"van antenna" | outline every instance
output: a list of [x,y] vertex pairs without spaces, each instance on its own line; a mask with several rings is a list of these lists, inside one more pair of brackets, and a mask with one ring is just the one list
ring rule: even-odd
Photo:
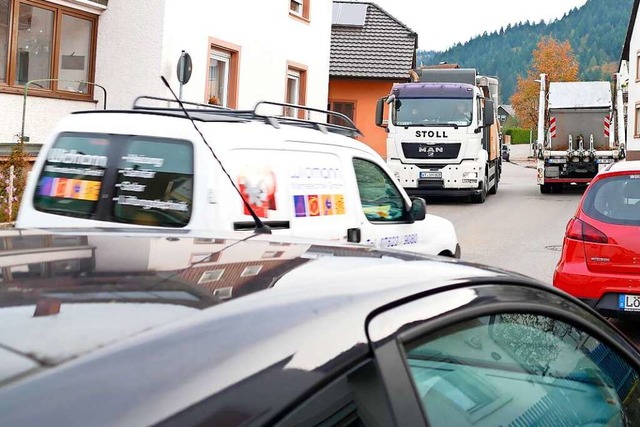
[[163,82],[180,106],[186,117],[190,120],[192,124],[215,159],[218,163],[241,198],[247,210],[252,217],[256,225],[255,232],[258,234],[271,234],[271,230],[269,226],[263,223],[241,192],[220,160],[217,156],[212,148],[184,106],[182,102],[176,95],[163,75],[161,77]]

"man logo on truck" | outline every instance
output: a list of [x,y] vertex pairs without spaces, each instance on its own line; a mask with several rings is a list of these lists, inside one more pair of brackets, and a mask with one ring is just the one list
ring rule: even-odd
[[431,147],[421,146],[418,148],[418,152],[423,153],[427,153],[428,157],[433,157],[437,153],[444,153],[444,148],[442,147]]

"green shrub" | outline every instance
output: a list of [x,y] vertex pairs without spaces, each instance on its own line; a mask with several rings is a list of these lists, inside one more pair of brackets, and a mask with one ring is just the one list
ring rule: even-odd
[[503,133],[511,136],[511,144],[527,144],[531,142],[536,140],[536,136],[537,132],[536,130],[531,131],[530,129],[516,128],[508,128],[510,129],[505,129]]

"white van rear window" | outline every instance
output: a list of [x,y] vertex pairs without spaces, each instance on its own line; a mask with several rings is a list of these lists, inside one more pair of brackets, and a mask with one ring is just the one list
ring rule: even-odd
[[193,148],[190,142],[182,140],[136,136],[75,133],[62,133],[57,139],[49,151],[38,181],[38,185],[34,198],[34,207],[38,210],[50,213],[88,219],[166,227],[185,227],[191,217],[193,181]]

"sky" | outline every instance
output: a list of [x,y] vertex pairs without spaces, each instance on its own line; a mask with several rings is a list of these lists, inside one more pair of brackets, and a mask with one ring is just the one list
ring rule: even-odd
[[510,0],[447,0],[443,1],[431,0],[370,0],[418,34],[418,49],[443,51],[459,42],[463,43],[486,32],[490,34],[509,24],[513,25],[529,20],[532,24],[543,20],[547,23],[555,19],[559,19],[573,8],[583,6],[588,0],[542,0],[532,1]]

